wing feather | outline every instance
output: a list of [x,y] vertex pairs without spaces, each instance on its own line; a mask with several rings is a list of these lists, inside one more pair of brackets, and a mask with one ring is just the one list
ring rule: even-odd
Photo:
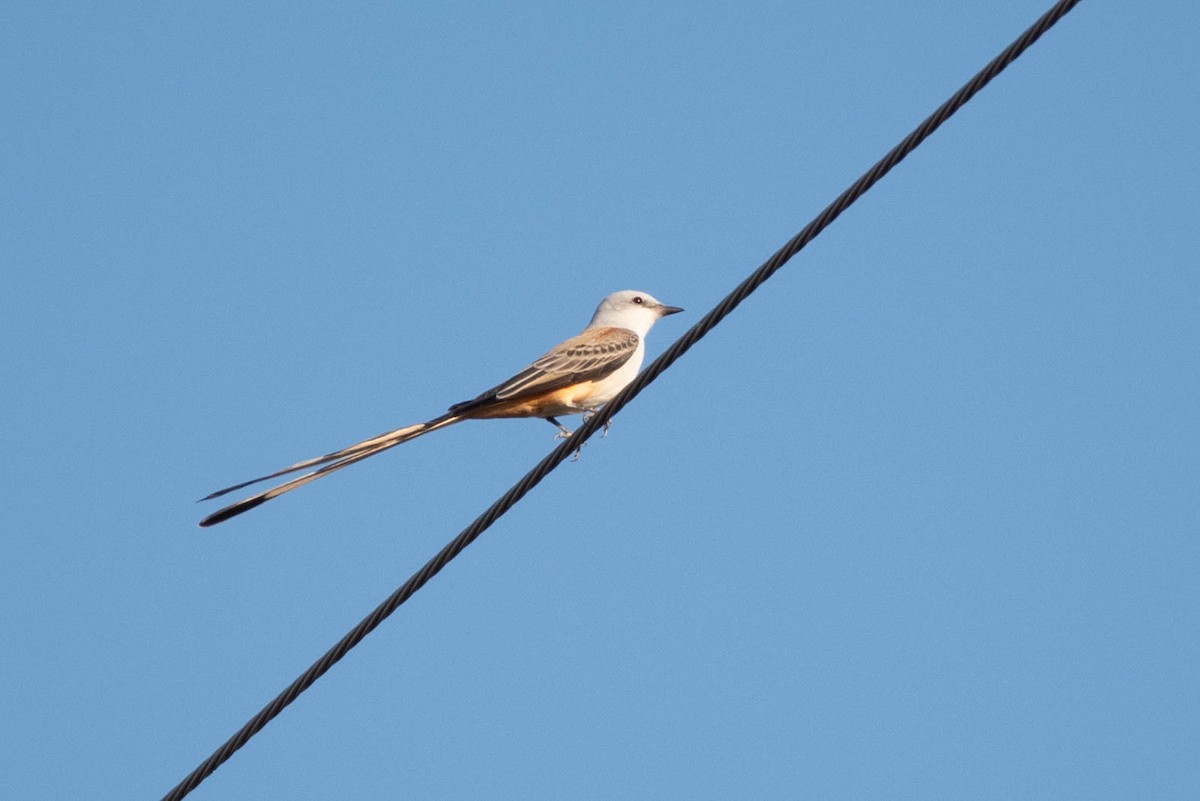
[[559,344],[516,375],[471,400],[450,407],[451,412],[456,413],[494,401],[512,401],[535,396],[586,381],[594,381],[602,379],[618,369],[634,355],[639,343],[639,336],[633,331],[618,326],[588,330]]

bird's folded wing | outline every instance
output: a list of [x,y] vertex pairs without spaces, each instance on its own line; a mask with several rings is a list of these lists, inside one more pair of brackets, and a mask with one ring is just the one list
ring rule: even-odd
[[636,351],[640,339],[634,331],[618,327],[607,327],[587,330],[561,343],[535,361],[523,371],[472,400],[452,406],[449,411],[454,412],[489,401],[512,401],[535,396],[586,381],[601,380],[624,365]]

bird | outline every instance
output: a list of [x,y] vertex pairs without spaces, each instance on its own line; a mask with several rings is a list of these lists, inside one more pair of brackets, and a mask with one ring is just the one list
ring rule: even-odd
[[645,356],[645,336],[660,318],[684,311],[679,307],[666,305],[644,291],[624,290],[607,295],[598,305],[588,325],[579,334],[561,342],[512,377],[473,398],[450,406],[447,412],[428,421],[388,431],[323,456],[304,460],[272,473],[218,490],[200,500],[208,501],[249,486],[309,468],[318,468],[209,514],[198,523],[202,528],[216,525],[308,483],[418,437],[466,420],[505,418],[542,418],[559,428],[558,438],[570,437],[572,432],[556,418],[564,415],[593,413],[614,397],[637,376]]

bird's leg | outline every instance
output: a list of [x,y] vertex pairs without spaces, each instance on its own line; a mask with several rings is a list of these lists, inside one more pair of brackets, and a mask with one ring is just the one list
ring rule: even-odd
[[572,436],[573,432],[555,418],[552,417],[543,418],[555,426],[559,429],[559,433],[555,435],[555,439],[566,439]]

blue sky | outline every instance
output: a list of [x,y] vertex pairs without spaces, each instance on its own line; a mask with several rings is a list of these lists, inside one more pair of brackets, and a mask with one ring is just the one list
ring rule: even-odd
[[[154,798],[169,789],[555,445],[541,421],[472,422],[417,441],[213,529],[197,529],[207,491],[435,414],[508,376],[584,323],[604,293],[634,287],[688,309],[651,332],[655,356],[1049,6],[1047,0],[999,3],[609,4],[582,10],[569,4],[7,4],[0,13],[0,262],[3,266],[0,595],[4,651],[0,796]],[[193,798],[796,798],[1176,798],[1200,795],[1200,365],[1199,12],[1193,3],[1090,3],[1081,6],[633,404],[573,463],[567,463],[197,790]]]

